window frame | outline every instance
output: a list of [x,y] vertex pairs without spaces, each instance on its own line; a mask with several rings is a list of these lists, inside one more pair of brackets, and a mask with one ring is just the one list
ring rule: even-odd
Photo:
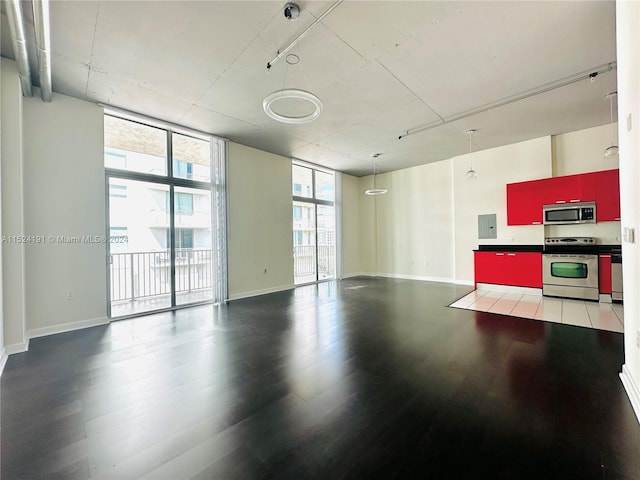
[[[180,304],[176,303],[176,274],[177,256],[174,239],[176,232],[176,215],[180,215],[176,208],[175,188],[180,187],[199,190],[208,190],[211,195],[212,203],[220,182],[214,170],[214,159],[213,155],[214,141],[225,141],[220,138],[166,125],[159,125],[152,121],[147,122],[125,114],[121,115],[105,109],[104,116],[109,116],[148,127],[156,128],[164,131],[167,144],[165,161],[167,174],[148,173],[124,169],[103,166],[105,173],[105,197],[106,219],[105,231],[110,233],[110,214],[109,210],[110,194],[110,180],[128,180],[152,183],[169,187],[169,207],[166,211],[169,215],[169,227],[167,231],[172,243],[168,245],[171,261],[171,307],[116,317],[111,317],[111,299],[109,286],[111,247],[108,241],[106,246],[107,274],[107,314],[109,318],[117,320],[169,310],[173,310],[203,303],[212,303],[209,301]],[[172,142],[174,133],[204,141],[209,142],[211,152],[209,181],[197,180],[172,176],[174,164]],[[227,269],[226,248],[225,244],[224,251],[223,265],[219,265],[224,271],[222,275],[225,283],[222,302],[227,299],[228,291],[226,273]],[[215,226],[214,211],[212,206],[211,215],[211,226]],[[223,152],[226,159],[226,141]],[[222,187],[226,183],[226,179],[222,178]],[[103,155],[107,154],[105,145]],[[214,248],[212,235],[212,249]]]
[[[312,213],[314,224],[315,265],[316,279],[311,284],[320,282],[336,280],[339,276],[339,252],[340,246],[338,242],[338,196],[337,191],[338,177],[337,172],[321,167],[294,159],[291,164],[293,178],[293,171],[294,166],[310,169],[312,173],[311,193],[312,197],[307,197],[295,195],[294,183],[292,178],[291,184],[292,202],[299,202],[313,205]],[[334,211],[334,229],[336,237],[335,248],[335,273],[334,278],[319,279],[318,238],[318,205],[333,207]],[[333,200],[327,200],[316,198],[316,172],[320,172],[332,175],[334,180],[334,191]],[[303,285],[306,283],[300,283],[295,286]],[[295,271],[294,273],[294,284],[295,282]],[[292,240],[293,236],[294,230],[292,233]]]

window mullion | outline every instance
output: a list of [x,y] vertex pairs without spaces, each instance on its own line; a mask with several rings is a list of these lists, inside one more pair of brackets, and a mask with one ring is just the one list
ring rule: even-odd
[[[172,184],[169,189],[169,234],[170,242],[168,246],[170,254],[170,274],[171,296],[171,306],[176,307],[176,261],[175,210],[175,186]],[[172,133],[167,130],[167,166],[168,176],[171,180],[173,177],[173,150]]]

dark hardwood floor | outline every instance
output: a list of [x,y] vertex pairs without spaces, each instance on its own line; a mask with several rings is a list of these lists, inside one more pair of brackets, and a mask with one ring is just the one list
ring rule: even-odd
[[31,340],[29,352],[10,357],[1,380],[1,479],[290,479],[474,479],[640,479],[640,428],[618,377],[623,361],[623,336],[618,333],[450,308],[446,305],[470,291],[465,286],[387,279],[356,278],[233,302],[223,307],[207,306],[112,323],[107,326]]

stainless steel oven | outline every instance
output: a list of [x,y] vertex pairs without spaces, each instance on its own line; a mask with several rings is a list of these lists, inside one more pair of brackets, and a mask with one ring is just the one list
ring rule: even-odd
[[572,237],[570,238],[546,238],[543,259],[543,295],[593,300],[599,300],[598,258],[595,239],[588,237]]

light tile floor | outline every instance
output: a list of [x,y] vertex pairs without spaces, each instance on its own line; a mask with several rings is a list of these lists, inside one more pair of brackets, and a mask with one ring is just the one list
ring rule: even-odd
[[451,307],[502,314],[526,318],[573,325],[623,333],[623,309],[621,304],[614,304],[547,297],[539,295],[524,293],[517,293],[485,289],[478,289],[461,298],[449,306]]

